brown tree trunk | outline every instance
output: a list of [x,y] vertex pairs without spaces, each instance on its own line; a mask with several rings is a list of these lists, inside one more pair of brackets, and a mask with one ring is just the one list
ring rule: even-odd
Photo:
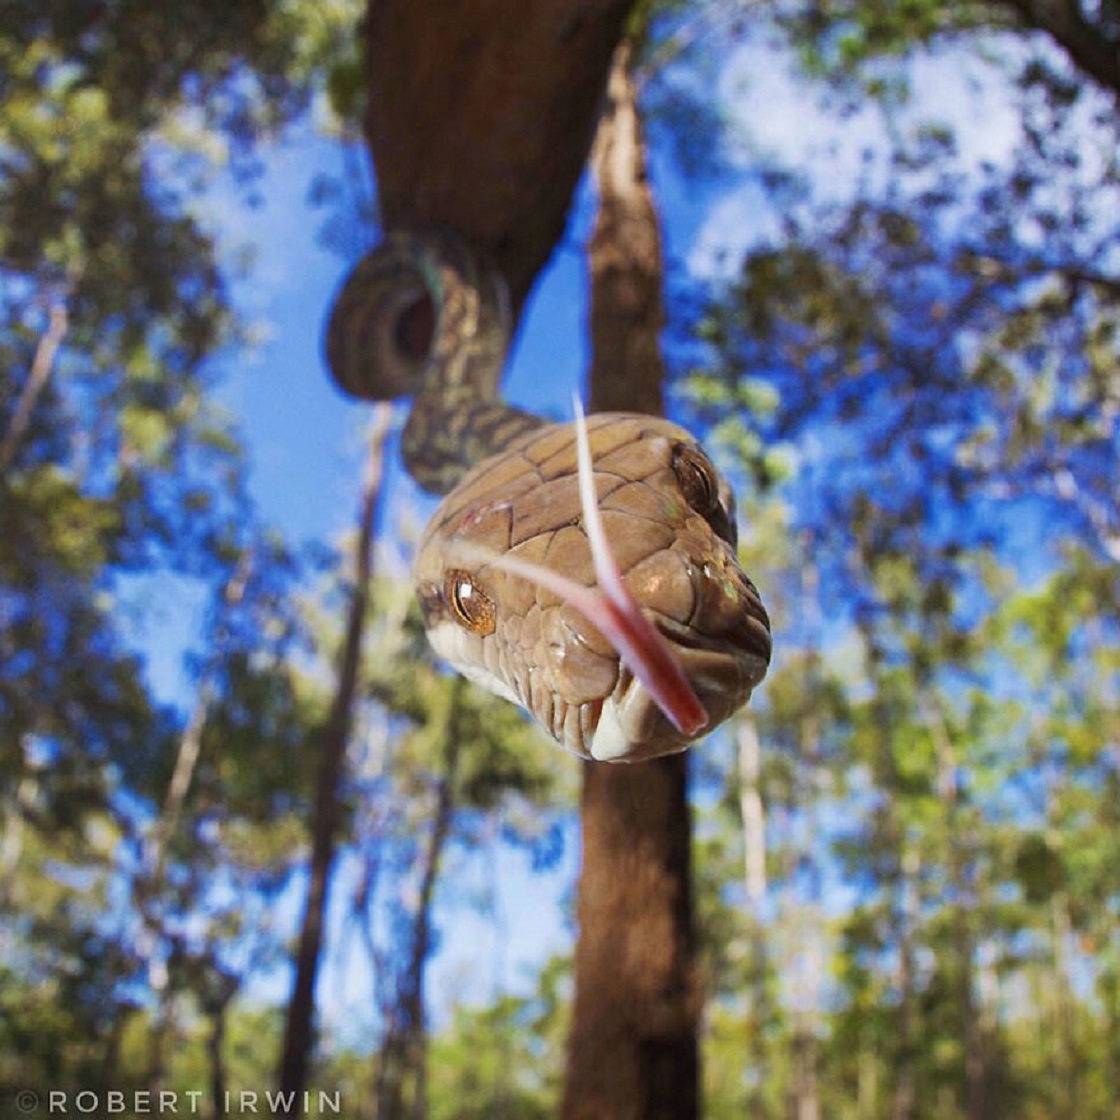
[[207,1057],[209,1066],[210,1096],[210,1113],[213,1120],[218,1120],[228,1113],[225,1105],[228,1081],[224,1050],[226,1036],[228,1009],[240,986],[239,978],[220,972],[215,979],[216,989],[209,1000],[204,1000],[204,1010],[211,1023],[206,1042]]
[[54,367],[55,358],[67,332],[69,321],[68,305],[69,285],[66,291],[51,301],[47,330],[40,337],[28,376],[22,388],[6,429],[0,439],[0,472],[6,471],[14,461],[21,442],[28,428],[36,405],[48,383]]
[[573,194],[585,166],[613,53],[634,0],[370,0],[366,23],[369,96],[365,130],[377,169],[380,210],[385,226],[434,226],[451,230],[492,255],[509,284],[517,308],[564,231]]
[[[566,1120],[685,1120],[696,1115],[698,1096],[697,1028],[700,1003],[695,971],[692,915],[687,756],[679,755],[631,766],[585,763],[581,803],[583,862],[578,905],[580,931],[575,956],[575,997],[561,1116]],[[663,370],[658,337],[664,318],[662,299],[663,270],[658,219],[646,178],[645,150],[626,50],[621,48],[612,69],[607,108],[591,158],[601,204],[591,244],[591,410],[619,408],[660,414]]]
[[[459,714],[463,690],[471,686],[461,678],[454,680],[450,709],[446,729],[445,769],[438,786],[431,834],[425,855],[409,953],[389,1028],[380,1054],[376,1092],[378,1120],[402,1120],[405,1116],[426,1116],[425,1094],[427,1043],[424,997],[424,972],[431,948],[432,908],[435,889],[454,813],[460,745]],[[405,1093],[408,1083],[412,1088],[411,1094]]]
[[[385,439],[390,427],[391,409],[381,404],[374,413],[365,468],[355,558],[355,581],[336,691],[323,737],[317,791],[312,820],[312,844],[308,892],[302,926],[292,993],[289,1002],[279,1080],[283,1100],[297,1101],[304,1088],[313,1041],[314,993],[323,937],[323,927],[340,817],[339,792],[360,667],[361,649],[372,568],[372,546],[381,490]],[[296,1115],[291,1110],[277,1115]]]

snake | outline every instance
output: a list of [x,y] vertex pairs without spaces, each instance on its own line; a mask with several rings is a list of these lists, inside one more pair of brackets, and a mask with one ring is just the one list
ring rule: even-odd
[[757,588],[739,564],[734,496],[726,479],[693,435],[672,421],[640,413],[597,413],[563,424],[507,404],[499,395],[512,321],[507,287],[498,269],[465,240],[444,230],[391,230],[346,275],[329,310],[324,345],[330,376],[345,394],[363,400],[413,399],[399,442],[404,466],[422,489],[443,497],[419,538],[414,561],[414,584],[427,636],[435,651],[465,678],[523,707],[555,741],[585,760],[637,762],[685,750],[740,709],[767,672],[771,654],[770,621]]

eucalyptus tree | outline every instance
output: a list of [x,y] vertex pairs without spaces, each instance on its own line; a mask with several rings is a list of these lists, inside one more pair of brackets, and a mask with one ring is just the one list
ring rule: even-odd
[[[1116,882],[1094,877],[1110,844],[1106,802],[1115,771],[1117,496],[1120,382],[1115,11],[1107,5],[852,3],[663,6],[663,27],[679,80],[650,93],[683,92],[665,119],[693,123],[691,152],[720,151],[719,135],[697,128],[695,70],[740,48],[755,52],[747,98],[766,99],[768,71],[791,63],[807,89],[803,108],[835,119],[835,146],[863,147],[846,178],[833,163],[794,163],[755,144],[749,171],[770,214],[708,316],[697,316],[701,348],[677,350],[694,372],[681,386],[693,415],[749,469],[761,495],[750,520],[788,510],[788,532],[811,548],[765,585],[775,602],[777,665],[760,701],[765,842],[779,852],[785,749],[801,773],[802,817],[844,815],[846,835],[827,828],[805,858],[858,900],[823,947],[836,975],[823,994],[841,1007],[816,1019],[818,1102],[829,1116],[1049,1114],[1078,1105],[1104,1116],[1113,1105],[1091,1062],[1103,1060],[1113,990],[1111,948],[1082,957],[1079,946],[1112,944],[1082,927],[1115,914]],[[817,748],[785,721],[802,706],[823,722],[827,805],[805,780]],[[846,665],[830,698],[786,673],[811,662],[819,640]],[[765,1084],[749,1051],[735,1093],[765,1115]],[[1039,585],[1062,587],[1069,613],[1006,621],[1030,601],[1055,602]],[[760,1026],[724,996],[719,1018],[751,1049]],[[769,1048],[765,1075],[794,1084],[791,1036]],[[805,565],[818,572],[825,626],[806,628]],[[1008,1014],[1005,999],[1017,984],[1034,984],[1032,1014]],[[1081,969],[1102,992],[1100,1003],[1083,1002],[1067,980]],[[768,866],[774,906],[788,887]],[[706,161],[708,190],[729,180]],[[970,83],[929,85],[951,69]],[[740,127],[748,145],[754,117],[744,111]],[[795,1006],[778,984],[779,1015]],[[986,125],[970,129],[960,103]],[[1078,804],[1080,828],[1064,810]]]
[[[141,1003],[150,954],[138,946],[122,896],[133,882],[161,936],[172,936],[165,917],[198,900],[207,842],[195,847],[198,800],[192,800],[160,842],[167,891],[155,889],[141,849],[191,728],[151,693],[135,648],[122,577],[173,571],[217,590],[228,585],[242,557],[255,550],[257,568],[239,618],[223,617],[240,635],[222,646],[229,659],[198,674],[214,706],[263,681],[278,644],[247,648],[273,626],[284,632],[292,617],[266,607],[261,594],[288,596],[293,582],[287,550],[262,542],[245,488],[245,468],[236,432],[211,399],[219,364],[241,333],[214,242],[191,202],[215,166],[250,176],[256,144],[305,110],[345,13],[288,5],[205,5],[187,17],[171,6],[141,3],[109,7],[10,2],[0,23],[0,506],[0,753],[3,771],[5,1004],[44,1024],[41,1033],[5,1023],[18,1078],[108,1078],[132,1009]],[[214,760],[204,748],[202,766],[213,789]],[[275,718],[279,699],[255,713]]]

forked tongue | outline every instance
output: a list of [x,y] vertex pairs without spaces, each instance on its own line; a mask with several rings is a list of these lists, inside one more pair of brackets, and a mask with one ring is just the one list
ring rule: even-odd
[[579,397],[575,396],[579,494],[598,587],[585,587],[550,569],[515,557],[470,547],[465,550],[494,567],[527,580],[551,592],[578,611],[605,636],[661,710],[681,733],[692,737],[708,723],[708,714],[680,667],[664,637],[646,617],[623,582],[622,575],[606,537],[598,506],[585,419]]

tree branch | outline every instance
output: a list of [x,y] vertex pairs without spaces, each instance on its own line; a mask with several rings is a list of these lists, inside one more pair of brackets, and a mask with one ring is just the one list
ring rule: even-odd
[[46,386],[52,373],[56,354],[65,336],[69,322],[66,295],[52,302],[48,326],[39,340],[28,377],[22,389],[7,430],[0,444],[0,471],[6,471],[11,465],[29,424],[34,408]]
[[1084,73],[1120,98],[1120,44],[1108,37],[1104,31],[1086,21],[1076,0],[1003,0],[1005,6],[1012,10],[1026,27],[1046,33],[1065,51],[1073,63]]

